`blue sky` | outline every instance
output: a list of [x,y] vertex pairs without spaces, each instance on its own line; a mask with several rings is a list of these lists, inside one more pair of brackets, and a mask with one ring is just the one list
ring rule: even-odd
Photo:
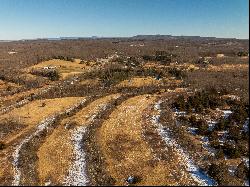
[[177,35],[226,37],[245,38],[249,38],[249,0],[0,0],[0,40],[38,38],[49,37],[72,36],[131,36],[139,34],[166,34]]

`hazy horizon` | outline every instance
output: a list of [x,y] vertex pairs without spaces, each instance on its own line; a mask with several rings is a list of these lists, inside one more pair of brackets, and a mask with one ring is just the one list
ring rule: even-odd
[[225,37],[207,36],[200,36],[192,35],[194,36],[186,35],[181,35],[163,34],[135,34],[137,35],[129,36],[64,36],[52,37],[48,37],[40,38],[42,37],[35,38],[31,38],[13,39],[0,39],[0,41],[14,41],[27,40],[31,40],[48,39],[57,39],[64,38],[68,39],[73,38],[96,38],[94,37],[101,38],[128,38],[142,35],[149,36],[155,36],[159,35],[162,36],[166,35],[170,35],[174,37],[182,37],[180,36],[189,37],[202,37],[207,38],[205,37],[211,38],[224,39],[234,39],[245,40],[249,40],[249,38],[243,38]]
[[75,0],[71,1],[63,0],[0,0],[0,19],[1,23],[0,36],[0,40],[16,40],[46,38],[73,37],[90,37],[94,36],[103,37],[130,37],[138,35],[155,35],[192,36],[226,38],[249,39],[249,0],[150,0],[105,0]]

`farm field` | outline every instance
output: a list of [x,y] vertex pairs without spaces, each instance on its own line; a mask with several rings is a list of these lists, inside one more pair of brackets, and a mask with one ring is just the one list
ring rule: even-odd
[[[74,185],[78,186],[93,185],[152,185],[156,186],[163,185],[248,185],[249,177],[249,57],[239,55],[240,51],[248,52],[248,40],[189,40],[182,39],[170,40],[137,39],[133,38],[123,39],[82,40],[64,40],[58,41],[36,40],[32,41],[0,42],[0,185]],[[8,49],[15,49],[16,53],[8,53]],[[217,44],[210,46],[211,41]]]

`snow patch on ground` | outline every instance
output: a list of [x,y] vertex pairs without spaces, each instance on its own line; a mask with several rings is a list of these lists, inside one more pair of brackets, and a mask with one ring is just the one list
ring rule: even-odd
[[249,180],[246,180],[244,184],[245,186],[249,186]]
[[14,51],[9,51],[8,54],[12,55],[18,53]]
[[202,147],[206,149],[210,155],[215,156],[216,152],[216,149],[212,148],[209,143],[209,138],[205,136],[202,136],[201,139],[202,143]]
[[218,132],[219,140],[220,145],[224,145],[224,144],[227,139],[228,135],[228,131],[227,130],[225,131],[220,131]]
[[249,158],[247,157],[245,157],[241,159],[243,160],[243,161],[248,168],[249,168]]
[[235,166],[228,166],[229,168],[228,169],[229,173],[233,176],[235,172],[236,168]]
[[188,126],[187,131],[193,135],[197,135],[197,132],[198,128],[194,127],[189,127]]
[[244,131],[247,132],[249,131],[249,118],[247,118],[243,126]]
[[82,143],[83,137],[86,131],[86,127],[80,126],[73,130],[71,139],[74,146],[74,156],[75,154],[74,162],[70,168],[69,171],[69,173],[64,183],[64,185],[69,186],[69,185],[78,186],[86,186],[86,185],[88,181],[85,170],[86,170],[85,165],[86,167],[85,158],[85,154],[84,152]]
[[208,121],[207,122],[209,127],[208,128],[209,131],[212,131],[213,130],[215,126],[215,125],[219,122],[210,120]]
[[232,115],[232,111],[230,110],[223,110],[217,109],[222,112],[223,112],[223,117],[226,119],[231,113]]
[[178,111],[174,112],[176,116],[185,116],[187,114],[186,111]]
[[[107,106],[107,104],[102,104],[98,106],[100,109],[99,113],[100,112],[106,110]],[[98,113],[96,113],[92,115],[89,119],[89,121],[90,123],[94,121],[93,120],[97,117]]]
[[45,185],[43,186],[47,186],[51,185],[51,181],[45,182]]
[[159,115],[154,115],[152,118],[152,123],[156,125],[158,128],[157,127],[158,132],[167,145],[173,148],[180,157],[180,158],[185,165],[186,169],[190,174],[193,179],[200,185],[214,185],[217,183],[212,179],[204,172],[200,170],[198,166],[195,165],[193,161],[189,156],[188,154],[184,152],[184,151],[180,146],[170,135],[170,129],[163,126],[159,121],[160,116],[161,112],[160,105],[162,102],[161,100],[157,102],[154,107],[157,110],[158,114]]

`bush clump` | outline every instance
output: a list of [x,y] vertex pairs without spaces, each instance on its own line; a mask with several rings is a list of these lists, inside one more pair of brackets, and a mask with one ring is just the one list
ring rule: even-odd
[[45,75],[45,77],[48,77],[51,81],[55,81],[59,80],[60,77],[58,71],[56,70],[51,70],[53,71],[48,71]]
[[4,142],[0,141],[0,150],[2,150],[6,148],[6,146]]
[[173,104],[172,103],[173,107],[175,107],[177,109],[182,111],[186,109],[186,103],[185,99],[183,95],[179,95],[181,96],[178,96]]
[[213,179],[217,181],[218,185],[242,185],[239,181],[232,176],[231,176],[229,172],[227,164],[222,162],[223,163],[212,163],[209,167],[208,171],[208,175],[210,175]]
[[248,52],[244,51],[239,51],[237,54],[237,56],[241,56],[240,57],[244,56],[248,56]]
[[111,85],[119,82],[129,78],[131,76],[131,72],[127,69],[115,68],[111,68],[104,70],[99,76],[99,77],[104,84],[105,86],[109,86]]
[[237,145],[234,145],[236,144],[231,142],[231,141],[226,141],[223,146],[223,150],[224,154],[225,154],[230,158],[234,159],[235,158],[240,158],[241,156],[240,150],[239,149]]
[[56,81],[59,80],[60,76],[58,70],[54,69],[47,69],[45,70],[32,70],[31,73],[32,74],[44,77],[46,77],[50,80],[52,81]]
[[244,164],[246,163],[242,162],[237,166],[235,173],[235,174],[237,177],[242,179],[245,180],[248,178],[249,174],[249,168]]
[[222,118],[218,121],[219,122],[215,124],[215,126],[214,130],[220,131],[224,130],[228,127],[229,123],[229,121],[227,119],[223,118]]
[[223,149],[220,148],[216,153],[215,157],[218,159],[223,159],[224,158],[224,154]]
[[191,115],[188,120],[191,126],[194,127],[198,128],[197,133],[201,135],[207,135],[208,133],[208,127],[209,127],[206,121],[201,119],[196,119],[196,116],[195,115]]
[[74,58],[68,57],[69,56],[64,56],[58,55],[60,56],[55,56],[52,58],[57,59],[68,61],[73,62],[74,62]]
[[197,133],[203,136],[208,134],[208,127],[209,127],[207,123],[203,120],[199,120],[198,122],[197,120],[198,128]]
[[150,61],[154,61],[161,62],[163,64],[168,65],[172,62],[172,58],[178,57],[176,56],[178,55],[167,53],[169,52],[163,51],[157,51],[156,50],[155,55],[143,55],[142,58],[143,60]]
[[184,71],[177,68],[170,68],[168,71],[169,74],[177,78],[178,79],[182,79],[186,77],[186,73]]
[[199,92],[196,92],[193,96],[189,96],[185,102],[185,100],[183,96],[179,96],[175,101],[173,104],[173,107],[175,107],[180,110],[184,110],[188,112],[191,112],[194,108],[195,112],[201,113],[204,109],[208,109],[209,108],[214,109],[224,104],[224,103],[220,98],[218,92],[213,90],[203,90]]
[[144,55],[142,56],[143,60],[150,61],[154,61],[155,59],[155,57],[153,56],[148,55]]
[[229,116],[229,120],[232,121],[234,121],[238,123],[244,123],[246,119],[249,115],[249,106],[246,104],[242,103],[238,103],[236,104],[232,107],[233,113]]

